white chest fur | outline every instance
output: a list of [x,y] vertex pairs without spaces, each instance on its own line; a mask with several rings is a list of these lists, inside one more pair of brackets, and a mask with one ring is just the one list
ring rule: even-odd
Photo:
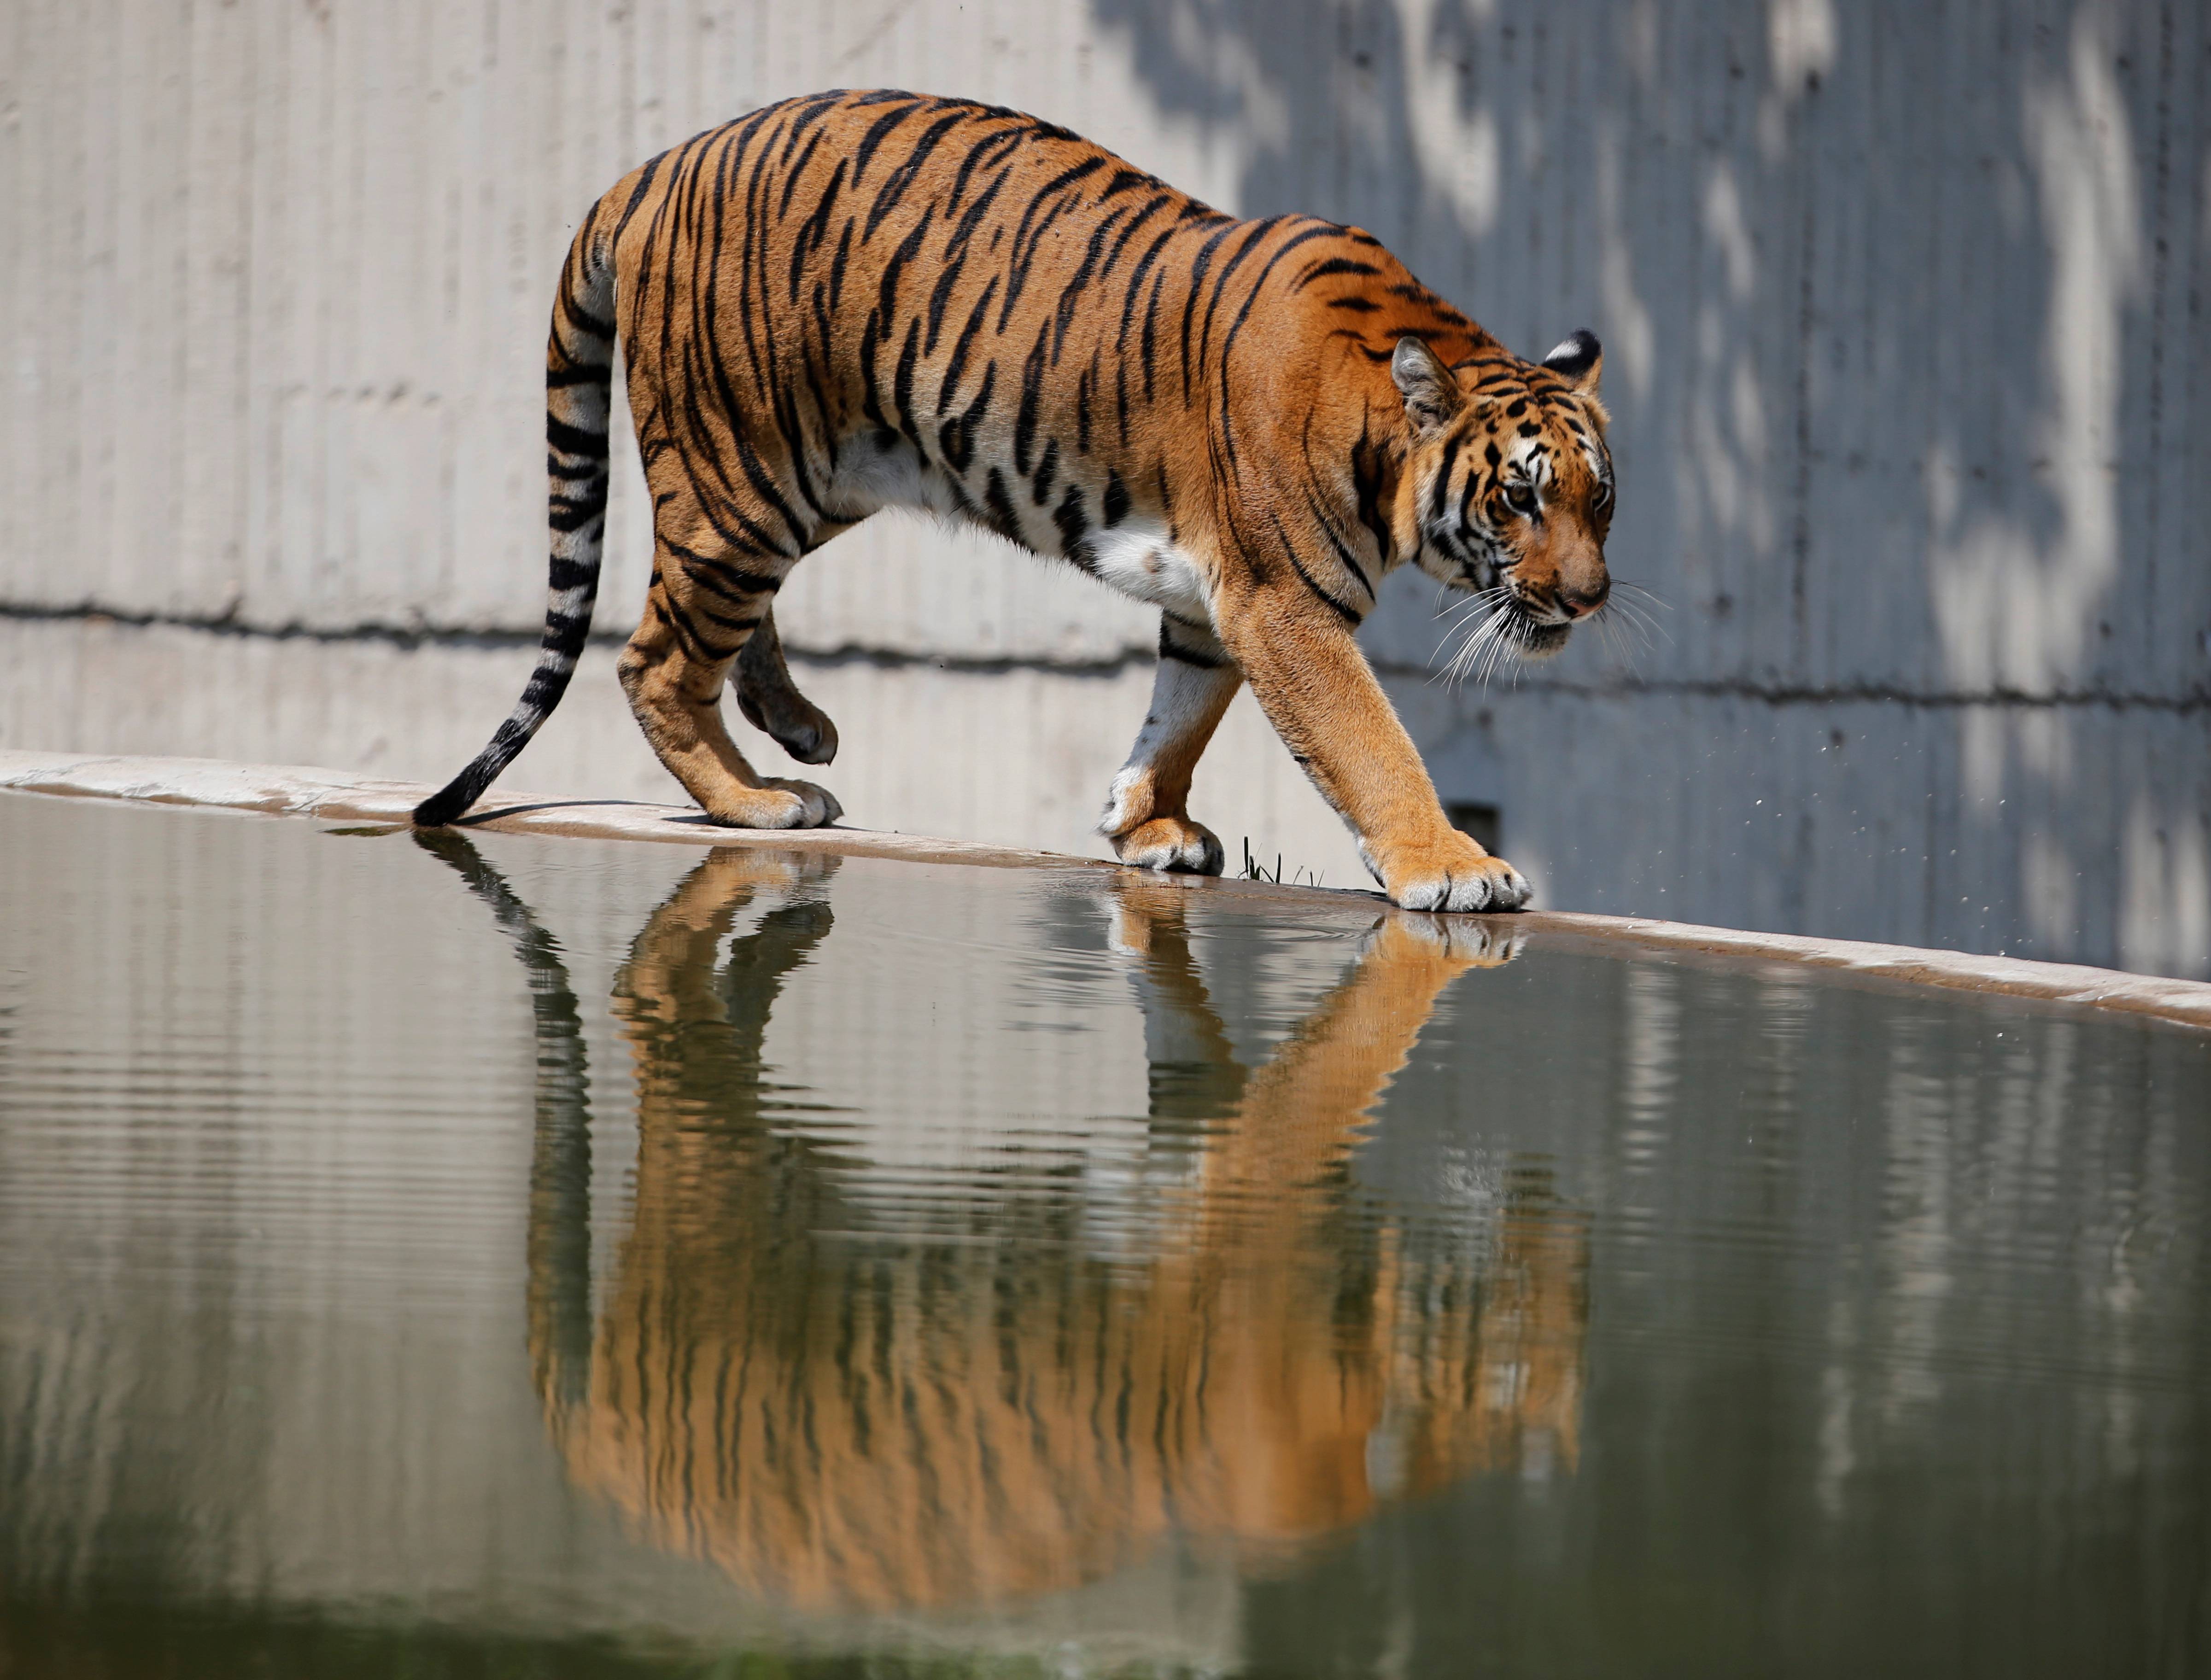
[[1130,518],[1111,529],[1093,531],[1087,541],[1096,576],[1119,592],[1166,609],[1187,620],[1203,625],[1212,623],[1208,587],[1196,559],[1171,541],[1165,526],[1142,517]]

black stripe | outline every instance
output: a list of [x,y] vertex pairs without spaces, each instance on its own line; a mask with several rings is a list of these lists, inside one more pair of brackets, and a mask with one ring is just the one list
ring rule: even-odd
[[840,310],[842,286],[851,245],[852,225],[849,218],[844,225],[837,250],[832,260],[829,279],[830,291],[830,307],[833,317]]
[[[945,213],[948,215],[957,208],[973,171],[1000,148],[1015,144],[1022,136],[1020,129],[1009,128],[999,130],[981,138],[973,143],[956,175],[945,203]],[[986,108],[984,115],[996,114]]]
[[[887,339],[886,330],[897,312],[897,287],[904,269],[919,250],[935,215],[934,206],[924,210],[922,217],[886,263],[880,279],[876,305],[866,322],[860,354],[861,366],[866,393],[863,412],[878,425],[888,427],[879,405],[875,353]],[[911,334],[919,324],[918,320],[910,324],[909,343],[916,342]]]
[[[807,167],[828,131],[826,128],[816,126],[796,161],[788,166],[777,214],[779,220],[788,215],[794,192]],[[786,141],[785,154],[787,158],[789,144],[796,139],[797,131],[795,128]]]
[[[774,592],[779,589],[782,578],[775,574],[755,572],[674,542],[664,544],[679,561],[687,577],[726,596]],[[698,574],[702,571],[707,575],[703,578]]]
[[1061,535],[1063,553],[1087,570],[1094,568],[1082,547],[1088,529],[1080,486],[1070,482],[1061,502],[1054,510],[1052,517]]
[[1304,492],[1311,517],[1326,538],[1340,565],[1348,571],[1372,601],[1375,595],[1375,591],[1366,575],[1337,535],[1327,514],[1308,487]]
[[1164,192],[1154,196],[1140,208],[1121,229],[1104,261],[1101,275],[1110,275],[1124,249],[1139,228],[1156,213],[1173,202],[1175,194]]
[[552,448],[568,456],[603,462],[609,456],[609,435],[604,431],[594,432],[571,426],[548,413],[547,418],[547,441]]
[[1154,240],[1135,265],[1124,293],[1119,334],[1121,342],[1125,346],[1133,320],[1137,299],[1146,276],[1164,248],[1180,231],[1182,222],[1189,217],[1189,209],[1186,206],[1184,213]]
[[[869,129],[854,151],[853,184],[857,188],[875,154],[889,134],[916,113],[917,102],[878,118]],[[857,102],[862,105],[889,101],[871,100]],[[892,95],[912,100],[912,95]]]
[[1371,442],[1364,434],[1351,453],[1351,468],[1360,521],[1373,536],[1382,566],[1386,571],[1394,553],[1394,536],[1380,502],[1387,459],[1381,445]]
[[1124,212],[1117,211],[1094,229],[1080,266],[1063,286],[1056,310],[1056,333],[1051,359],[1056,366],[1064,349],[1068,331],[1080,303],[1081,294],[1099,265],[1103,242]]
[[[1058,453],[1058,444],[1056,438],[1048,438],[1033,477],[1033,501],[1040,506],[1049,499],[1055,479]],[[1075,488],[1070,483],[1070,492]]]
[[898,411],[897,420],[900,429],[918,447],[921,439],[912,419],[912,393],[913,373],[919,347],[921,323],[918,317],[909,321],[909,329],[897,363],[893,384],[893,400]]
[[548,526],[552,530],[564,534],[575,532],[603,515],[608,503],[603,490],[597,496],[575,499],[554,496],[548,500]]
[[[1220,300],[1234,273],[1283,219],[1270,218],[1253,225],[1256,230],[1223,267],[1216,278],[1198,335],[1198,371],[1202,374]],[[1263,269],[1234,324],[1239,327],[1266,276]],[[1288,242],[1292,246],[1304,239],[1318,236],[1318,230],[1310,230]],[[1184,372],[1186,385],[1190,370],[1186,366]],[[1185,335],[1189,309],[1186,305]]]
[[1108,529],[1117,527],[1129,512],[1131,502],[1126,487],[1117,471],[1109,468],[1102,499],[1104,523]]
[[942,259],[949,263],[964,261],[973,234],[996,197],[1011,178],[1014,169],[1010,166],[998,173],[960,215],[947,241]]
[[[1191,330],[1200,289],[1219,248],[1241,225],[1232,221],[1221,228],[1203,243],[1193,261],[1186,284],[1185,299],[1180,329],[1181,377],[1184,402],[1188,402],[1190,391]],[[1267,224],[1256,224],[1263,233]],[[1248,239],[1244,248],[1247,251],[1251,242]]]
[[[1229,359],[1234,345],[1260,294],[1278,265],[1297,247],[1314,239],[1326,237],[1338,232],[1332,224],[1321,224],[1294,235],[1273,252],[1257,275],[1222,344],[1219,373],[1221,399],[1220,410],[1221,431],[1232,473],[1240,473],[1233,424],[1234,408],[1229,387]],[[1234,268],[1257,241],[1248,244],[1224,272],[1215,293],[1215,304]],[[1204,335],[1209,339],[1214,310],[1208,306]]]
[[1146,307],[1144,323],[1141,337],[1140,361],[1144,378],[1144,396],[1147,402],[1154,401],[1157,312],[1166,271],[1162,269],[1154,282]]
[[985,504],[990,528],[1015,543],[1027,546],[1001,470],[994,465],[990,468],[985,485]]
[[1169,619],[1163,614],[1158,645],[1160,657],[1171,659],[1202,669],[1220,669],[1230,662],[1225,656],[1217,657],[1210,654],[1186,650],[1176,644],[1172,638]]
[[1435,480],[1432,499],[1431,515],[1432,519],[1440,520],[1445,511],[1453,467],[1463,441],[1459,434],[1454,433],[1446,442]]
[[1100,205],[1124,191],[1137,186],[1161,184],[1154,178],[1139,171],[1124,167],[1117,170],[1096,201]]
[[719,663],[732,657],[742,650],[743,638],[732,646],[727,646],[710,639],[694,620],[690,608],[670,595],[665,603],[668,619],[681,638],[689,639],[711,662]]
[[950,130],[970,119],[970,112],[961,109],[930,125],[916,142],[906,160],[890,174],[871,205],[862,233],[863,242],[870,238],[884,219],[897,208],[930,156]]
[[1349,625],[1355,628],[1360,622],[1360,616],[1332,595],[1306,571],[1278,517],[1270,511],[1269,517],[1274,526],[1284,553],[1296,574],[1314,595],[1336,613]]
[[953,290],[963,272],[965,264],[963,261],[946,263],[931,292],[927,311],[927,335],[923,346],[924,354],[934,354],[944,314]]
[[724,628],[750,632],[758,626],[766,616],[767,609],[747,616],[740,617],[719,613],[695,603],[687,608],[700,618]]
[[937,413],[942,415],[948,407],[960,385],[972,341],[979,329],[999,283],[999,276],[993,275],[971,311],[969,317],[955,343],[938,395]]
[[1023,365],[1021,392],[1013,435],[1014,462],[1017,471],[1026,476],[1031,470],[1031,457],[1045,366],[1045,353],[1050,328],[1048,323],[1038,335]]
[[986,409],[995,386],[996,365],[994,360],[988,364],[975,399],[963,412],[945,421],[938,432],[938,447],[941,456],[955,474],[964,474],[972,462],[976,426]]
[[1318,279],[1336,275],[1378,275],[1381,271],[1373,265],[1348,257],[1337,257],[1323,261],[1305,271],[1293,285],[1292,290],[1301,290]]
[[839,159],[814,209],[799,226],[793,238],[788,285],[789,296],[795,302],[808,261],[827,242],[827,227],[845,184],[848,160]]
[[615,338],[615,324],[613,321],[593,316],[564,289],[560,297],[562,315],[566,323],[576,330],[591,337],[611,343]]
[[1074,202],[1073,194],[1039,220],[1036,214],[1043,202],[1105,166],[1104,158],[1093,156],[1067,168],[1051,179],[1033,196],[1015,228],[1008,261],[1009,286],[997,324],[999,332],[1004,331],[1026,283],[1029,267],[1045,232]]

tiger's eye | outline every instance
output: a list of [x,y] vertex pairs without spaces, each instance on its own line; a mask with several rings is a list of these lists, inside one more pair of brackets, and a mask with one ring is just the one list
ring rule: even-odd
[[1517,482],[1506,486],[1504,493],[1506,504],[1516,512],[1526,517],[1535,511],[1536,499],[1532,486],[1523,482]]

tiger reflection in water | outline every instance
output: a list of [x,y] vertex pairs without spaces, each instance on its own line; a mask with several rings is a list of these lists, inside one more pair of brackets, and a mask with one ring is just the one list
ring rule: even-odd
[[[1586,1230],[1534,1181],[1513,1187],[1479,1239],[1457,1222],[1445,1236],[1360,1208],[1347,1169],[1359,1127],[1405,1060],[1443,988],[1467,968],[1505,961],[1481,923],[1388,916],[1343,979],[1256,1073],[1239,1067],[1191,953],[1180,885],[1122,878],[1106,907],[1146,1014],[1154,1119],[1185,1121],[1200,1163],[1148,1209],[1154,1242],[1141,1263],[1087,1254],[1041,1212],[1027,1233],[1016,1200],[985,1242],[818,1237],[867,1224],[851,1189],[857,1167],[784,1106],[764,1121],[763,1031],[784,980],[831,931],[832,910],[809,886],[835,861],[734,847],[712,851],[651,917],[615,979],[613,1007],[634,1058],[639,1100],[634,1214],[591,1323],[586,1121],[578,1012],[553,943],[463,838],[418,833],[492,903],[530,971],[539,1030],[539,1125],[530,1210],[529,1338],[549,1430],[573,1480],[609,1497],[661,1546],[712,1561],[748,1592],[795,1609],[966,1607],[1074,1587],[1139,1561],[1172,1535],[1260,1566],[1402,1498],[1480,1472],[1574,1467],[1586,1320]],[[766,891],[777,902],[733,941],[739,913]]]

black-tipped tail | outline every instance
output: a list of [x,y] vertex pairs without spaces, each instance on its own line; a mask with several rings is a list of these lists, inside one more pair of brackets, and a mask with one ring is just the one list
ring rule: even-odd
[[596,232],[601,215],[596,208],[572,242],[553,317],[547,376],[550,554],[547,614],[536,668],[515,709],[475,759],[447,785],[414,809],[414,822],[423,828],[442,826],[457,819],[479,799],[533,736],[565,692],[588,637],[600,571],[609,486],[609,431],[614,341],[614,274]]
[[528,740],[530,732],[520,728],[511,720],[502,724],[483,752],[448,784],[415,807],[411,816],[417,827],[441,827],[454,822],[476,802]]

